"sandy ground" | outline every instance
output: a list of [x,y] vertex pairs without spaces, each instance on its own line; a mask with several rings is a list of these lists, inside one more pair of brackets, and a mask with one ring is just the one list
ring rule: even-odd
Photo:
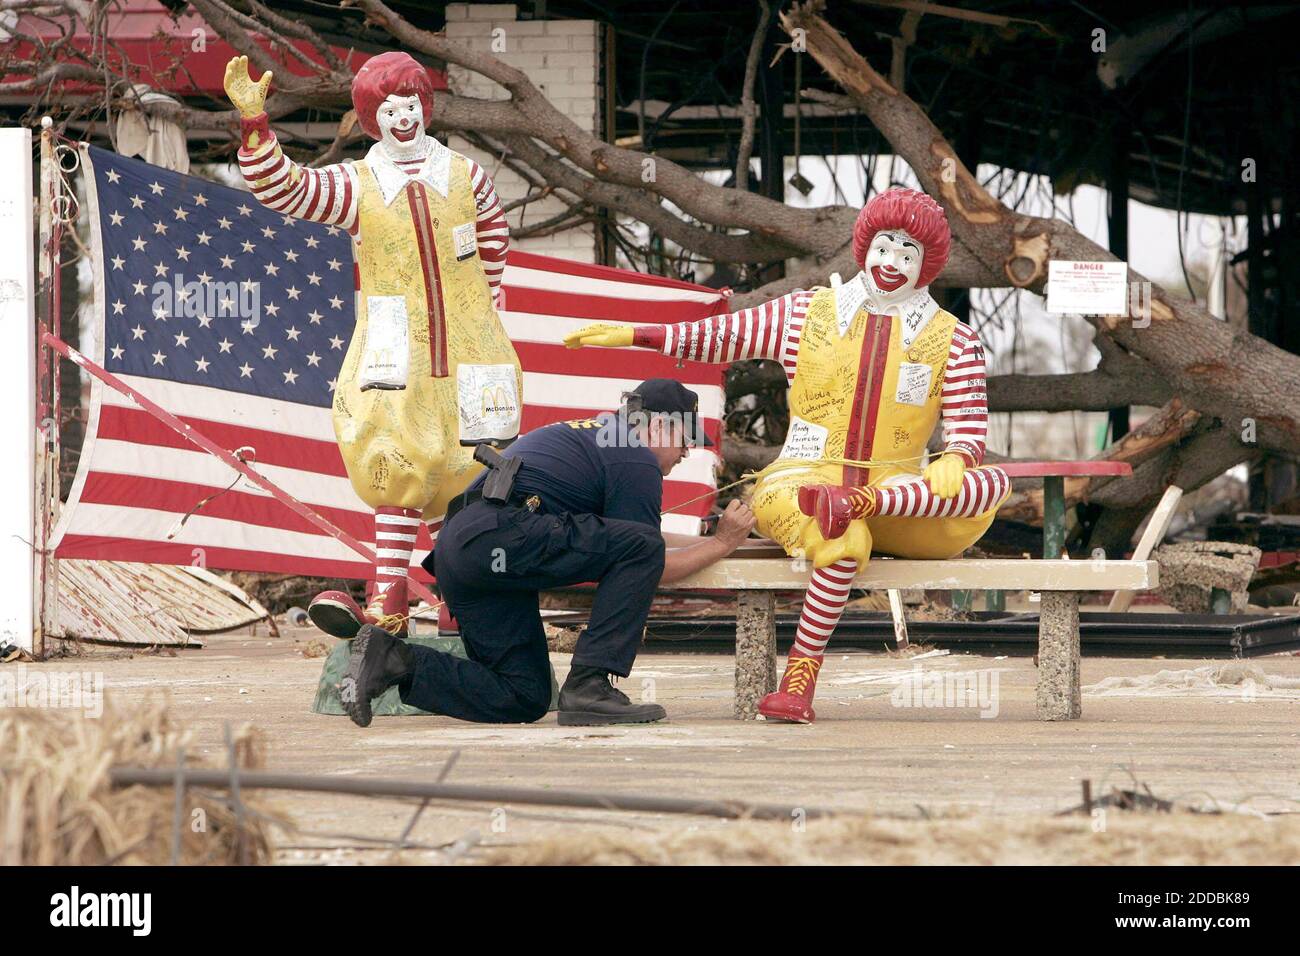
[[[224,722],[253,721],[266,733],[268,770],[434,781],[451,755],[459,754],[448,782],[737,799],[868,813],[869,820],[743,823],[674,815],[439,803],[426,808],[408,838],[426,847],[458,844],[452,856],[462,862],[510,861],[1017,862],[1300,862],[1300,656],[1277,655],[1248,662],[1278,687],[1255,680],[1224,686],[1205,678],[1224,661],[1084,658],[1085,685],[1116,677],[1147,678],[1168,669],[1165,678],[1086,693],[1082,721],[1043,724],[1034,718],[1034,666],[1030,658],[956,655],[910,660],[872,653],[832,654],[824,666],[812,727],[731,720],[733,661],[729,656],[647,652],[622,686],[632,697],[653,695],[670,713],[666,723],[620,729],[558,727],[553,715],[534,725],[478,726],[443,718],[380,718],[364,731],[343,718],[312,715],[309,709],[323,661],[301,653],[314,632],[284,629],[277,641],[262,628],[211,638],[206,649],[164,655],[97,651],[28,668],[101,671],[111,698],[124,703],[150,694],[169,693],[174,717],[192,729],[199,750],[219,762]],[[414,805],[394,800],[278,793],[263,798],[294,821],[301,832],[280,835],[280,862],[392,862],[391,849],[356,837],[392,838],[404,831]],[[1079,803],[1085,778],[1096,795],[1138,781],[1184,808],[1214,802],[1238,809],[1225,816],[1109,813],[1056,819],[1052,815]],[[899,706],[903,702],[926,704],[925,691],[958,674],[970,675],[985,692],[981,707]],[[446,853],[406,851],[402,861],[444,862]],[[568,655],[553,655],[562,681]]]

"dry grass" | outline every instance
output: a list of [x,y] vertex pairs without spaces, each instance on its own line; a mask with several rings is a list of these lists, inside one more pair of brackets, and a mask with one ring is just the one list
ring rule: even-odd
[[329,648],[322,640],[312,639],[305,644],[300,650],[303,657],[308,658],[322,658],[328,656],[329,652]]
[[651,834],[585,834],[577,833],[492,852],[485,862],[518,865],[1022,865],[1283,865],[1300,863],[1300,815],[1260,819],[1244,815],[1160,814],[1110,811],[1101,830],[1090,817],[996,817],[913,820],[861,817],[846,817],[807,822],[803,833],[786,823],[712,822]]
[[556,653],[573,653],[576,648],[577,641],[581,631],[577,628],[566,628],[544,623],[544,627],[549,651]]
[[[171,725],[164,700],[154,698],[130,709],[109,705],[97,720],[71,710],[21,708],[0,710],[0,863],[7,865],[49,865],[164,864],[170,862],[175,794],[173,789],[136,786],[116,789],[109,786],[108,771],[115,765],[175,768],[178,747],[188,744],[188,732]],[[254,815],[246,817],[242,828],[221,795],[189,790],[182,816],[180,861],[186,864],[267,863],[272,851],[267,825]],[[261,738],[249,727],[234,733],[238,764],[251,769],[262,765]]]

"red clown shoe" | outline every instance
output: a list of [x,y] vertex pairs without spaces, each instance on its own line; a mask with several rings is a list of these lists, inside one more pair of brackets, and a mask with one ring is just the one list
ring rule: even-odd
[[868,487],[852,487],[826,484],[804,486],[799,489],[798,503],[802,513],[815,519],[822,537],[829,540],[841,537],[852,520],[874,516],[876,509],[875,490]]
[[793,648],[787,660],[787,666],[778,691],[765,696],[759,704],[759,713],[769,720],[802,723],[811,723],[816,719],[812,704],[817,678],[823,659],[804,654]]
[[362,625],[368,622],[364,611],[348,593],[336,590],[321,592],[311,602],[308,609],[308,615],[314,625],[326,633],[338,638],[347,639],[354,637]]

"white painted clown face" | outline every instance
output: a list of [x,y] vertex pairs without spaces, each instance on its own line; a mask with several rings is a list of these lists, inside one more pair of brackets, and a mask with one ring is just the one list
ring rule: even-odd
[[902,230],[883,230],[875,236],[867,252],[864,270],[868,289],[882,305],[898,303],[910,297],[915,291],[924,256],[924,246]]
[[405,96],[391,93],[378,108],[376,119],[381,135],[381,141],[391,156],[407,156],[420,153],[426,136],[423,109],[418,95]]

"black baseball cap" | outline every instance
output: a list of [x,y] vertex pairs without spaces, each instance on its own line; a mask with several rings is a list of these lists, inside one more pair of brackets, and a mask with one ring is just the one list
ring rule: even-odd
[[[629,393],[625,393],[624,400],[630,411],[638,407],[643,411],[669,413],[681,416],[688,441],[694,446],[712,447],[714,444],[705,433],[698,413],[698,395],[676,380],[664,378],[644,380]],[[638,397],[628,401],[632,395]]]

